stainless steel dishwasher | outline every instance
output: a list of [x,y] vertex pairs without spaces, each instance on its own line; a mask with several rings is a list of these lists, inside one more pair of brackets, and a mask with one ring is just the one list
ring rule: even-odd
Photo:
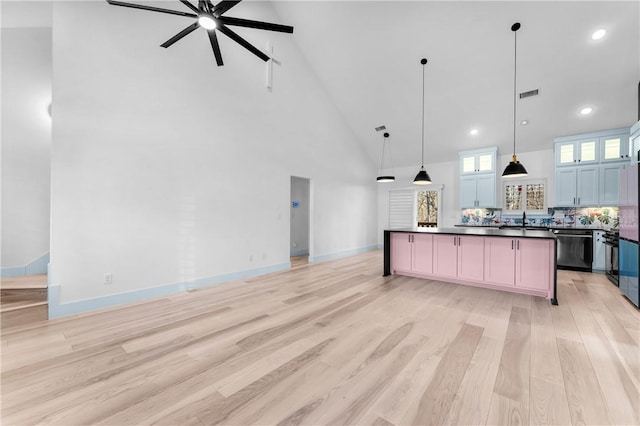
[[557,250],[557,265],[559,269],[565,269],[591,272],[593,259],[593,235],[591,230],[584,230],[568,229],[558,230],[552,231],[556,236],[558,241]]

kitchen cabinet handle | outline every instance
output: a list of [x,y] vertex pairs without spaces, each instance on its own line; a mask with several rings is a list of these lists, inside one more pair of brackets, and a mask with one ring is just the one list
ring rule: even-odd
[[518,251],[519,249],[519,240],[516,241],[516,247]]
[[409,233],[408,238],[408,243],[411,243],[411,236]]
[[454,246],[458,245],[456,243],[456,238],[458,238],[454,236],[454,241],[453,239],[454,245]]
[[456,237],[458,240],[458,246],[462,245],[461,244],[461,242],[460,237]]
[[513,251],[514,247],[514,240],[511,240],[511,248]]
[[576,204],[576,199],[574,196],[573,200],[573,204]]
[[578,197],[578,204],[580,204],[580,197]]

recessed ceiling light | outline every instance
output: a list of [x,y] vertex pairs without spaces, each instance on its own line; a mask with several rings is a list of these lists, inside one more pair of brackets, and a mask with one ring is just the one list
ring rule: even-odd
[[530,122],[527,120],[522,120],[520,124],[523,125],[523,126],[528,124]]
[[590,114],[593,110],[593,108],[589,107],[585,107],[580,110],[580,114],[582,115],[586,115]]
[[592,34],[592,39],[594,40],[598,40],[604,37],[606,33],[606,30],[604,29],[599,29]]
[[479,131],[477,130],[479,129],[472,129],[470,132],[471,135],[477,135]]

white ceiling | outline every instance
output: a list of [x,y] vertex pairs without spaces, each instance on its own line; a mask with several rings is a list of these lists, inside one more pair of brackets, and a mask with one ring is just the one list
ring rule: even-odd
[[38,1],[34,0],[0,0],[0,22],[2,28],[31,27],[51,27],[52,23],[52,8],[53,0]]
[[[513,152],[513,89],[514,37],[510,27],[515,21],[523,24],[518,33],[518,93],[538,88],[540,96],[518,100],[518,122],[526,118],[531,124],[517,127],[517,153],[551,148],[554,137],[632,125],[637,119],[638,83],[640,79],[640,2],[480,1],[467,2],[399,1],[313,2],[276,2],[275,7],[283,23],[295,26],[294,37],[321,81],[375,163],[380,163],[382,136],[373,129],[383,123],[389,131],[395,166],[419,165],[421,150],[422,67],[419,60],[426,56],[425,163],[456,159],[459,150],[498,146],[501,155]],[[590,36],[598,27],[608,30],[605,38],[594,42]],[[578,110],[587,104],[595,110],[589,117],[579,116]],[[479,130],[477,137],[468,134],[473,127]],[[526,156],[519,157],[526,165]]]
[[[421,151],[422,58],[426,56],[425,163],[456,160],[459,150],[498,146],[501,154],[510,154],[513,149],[513,71],[514,37],[510,27],[515,21],[523,24],[518,33],[518,92],[540,89],[540,96],[518,100],[518,122],[526,118],[531,123],[526,126],[517,125],[517,153],[551,148],[553,137],[632,125],[637,119],[638,82],[640,78],[640,2],[636,1],[532,1],[464,1],[287,1],[273,3],[282,23],[295,26],[294,39],[375,165],[380,161],[382,138],[373,128],[385,124],[389,132],[395,166],[419,166]],[[1,0],[2,26],[51,26],[51,2]],[[589,36],[600,27],[609,31],[603,39],[594,42]],[[250,4],[244,4],[228,12],[229,16],[243,16]],[[579,116],[578,109],[588,105],[595,109],[589,117]],[[177,1],[165,0],[163,6],[178,9],[182,7]],[[468,133],[473,127],[480,131],[475,137]],[[525,165],[527,156],[518,155]]]

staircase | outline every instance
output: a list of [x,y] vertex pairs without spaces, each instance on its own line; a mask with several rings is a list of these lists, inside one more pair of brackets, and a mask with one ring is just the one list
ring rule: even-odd
[[47,287],[47,274],[35,275],[0,279],[0,328],[5,329],[11,327],[24,325],[49,319],[48,318]]

